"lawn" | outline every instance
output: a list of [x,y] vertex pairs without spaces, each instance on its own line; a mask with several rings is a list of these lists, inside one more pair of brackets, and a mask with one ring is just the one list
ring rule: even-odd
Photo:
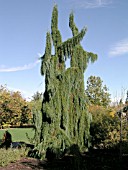
[[11,132],[12,137],[12,141],[15,142],[20,142],[21,141],[26,143],[30,143],[29,139],[27,138],[26,133],[28,134],[29,138],[33,138],[34,134],[34,132],[32,128],[10,128],[6,129],[1,129],[0,132],[0,139],[4,138],[3,137],[3,135],[7,129],[9,132],[10,134]]

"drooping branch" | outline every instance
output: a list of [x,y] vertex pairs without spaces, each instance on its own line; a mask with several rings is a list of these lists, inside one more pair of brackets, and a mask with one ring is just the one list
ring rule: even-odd
[[57,51],[58,49],[58,54],[62,55],[62,53],[65,57],[66,60],[68,56],[69,58],[72,54],[73,48],[75,48],[76,44],[77,46],[83,38],[87,30],[88,29],[84,27],[81,31],[80,33],[73,37],[68,39],[68,40],[64,42],[59,46],[58,45]]
[[[73,53],[73,55],[71,57],[71,66],[74,67],[79,67],[82,71],[83,73],[87,67],[89,62],[91,61],[91,63],[95,62],[97,59],[97,55],[91,52],[88,52],[84,50],[80,43],[74,48]],[[72,31],[73,37],[77,36],[79,33],[79,31],[74,21],[74,16],[72,12],[69,17],[69,26]]]
[[88,59],[88,63],[90,60],[92,64],[93,63],[97,60],[98,57],[97,54],[95,54],[91,52],[87,52]]

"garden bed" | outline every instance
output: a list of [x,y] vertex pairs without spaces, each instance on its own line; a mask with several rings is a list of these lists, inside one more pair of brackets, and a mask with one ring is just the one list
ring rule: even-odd
[[[14,163],[10,163],[8,166],[4,167],[0,167],[0,170],[127,170],[128,168],[128,155],[123,155],[121,161],[119,155],[112,154],[108,153],[105,153],[101,152],[103,153],[99,153],[91,154],[92,153],[83,154],[82,157],[81,164],[77,163],[77,159],[73,156],[69,155],[64,156],[62,159],[56,159],[52,161],[33,159],[35,158],[23,158],[20,160]],[[73,165],[75,162],[75,166]]]

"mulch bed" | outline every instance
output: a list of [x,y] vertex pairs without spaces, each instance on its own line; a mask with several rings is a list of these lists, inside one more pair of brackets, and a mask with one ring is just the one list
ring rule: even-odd
[[[77,159],[72,156],[67,155],[61,159],[56,160],[56,159],[51,161],[34,159],[35,158],[23,158],[20,160],[14,163],[10,163],[8,166],[4,167],[0,167],[0,170],[128,170],[128,155],[123,155],[121,163],[119,157],[112,154],[92,153],[94,154],[84,155],[82,157],[82,161],[81,163],[77,163]],[[75,163],[75,167],[74,165]]]
[[31,158],[22,158],[22,159],[14,163],[10,163],[8,166],[4,167],[0,167],[0,170],[44,170],[40,163],[41,161],[37,159]]

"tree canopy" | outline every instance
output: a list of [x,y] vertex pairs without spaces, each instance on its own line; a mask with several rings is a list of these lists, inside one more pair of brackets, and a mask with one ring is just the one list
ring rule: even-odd
[[109,105],[111,100],[110,99],[110,92],[109,94],[108,89],[106,85],[103,85],[103,82],[100,77],[92,76],[90,76],[87,81],[87,87],[85,91],[86,95],[87,96],[90,103],[91,104],[103,106],[107,106]]
[[6,124],[11,125],[20,125],[25,124],[29,122],[30,122],[31,118],[31,110],[28,105],[27,101],[21,96],[20,92],[16,91],[18,92],[9,91],[6,87],[7,86],[0,86],[0,124],[2,125]]

